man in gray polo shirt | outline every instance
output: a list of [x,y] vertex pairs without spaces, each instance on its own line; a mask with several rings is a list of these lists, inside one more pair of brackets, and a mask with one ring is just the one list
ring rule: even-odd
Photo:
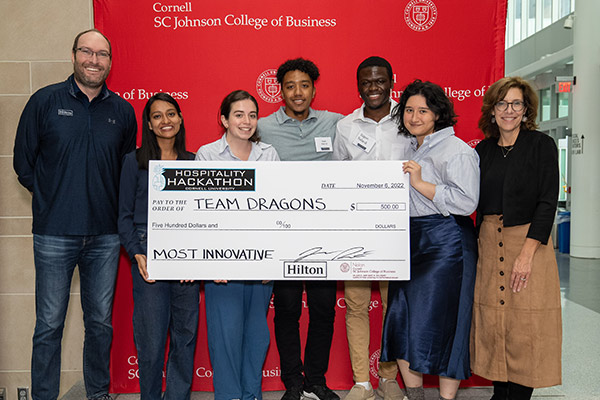
[[[314,400],[339,400],[339,396],[326,386],[325,374],[327,370],[332,339],[336,300],[336,281],[276,281],[274,285],[275,335],[280,358],[282,380],[287,389],[281,400],[300,400],[301,395]],[[287,61],[278,68],[277,77],[285,104],[278,111],[258,121],[258,131],[262,141],[274,145],[282,161],[299,161],[330,160],[332,156],[336,125],[343,115],[309,108],[316,93],[314,83],[320,75],[315,63],[301,58]],[[302,311],[302,293],[305,285],[310,320],[304,355],[304,364],[302,363],[299,327],[299,321]]]

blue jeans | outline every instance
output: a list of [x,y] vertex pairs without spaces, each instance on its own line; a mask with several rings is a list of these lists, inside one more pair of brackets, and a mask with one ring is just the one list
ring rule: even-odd
[[272,292],[273,282],[264,284],[260,281],[230,281],[226,284],[205,281],[205,298],[209,352],[213,373],[214,396],[215,400],[239,399],[244,400],[262,400],[262,369],[269,345],[270,335],[267,323],[267,313]]
[[90,236],[58,236],[34,234],[34,254],[36,274],[36,324],[33,339],[32,364],[31,372],[33,400],[53,400],[58,398],[61,368],[61,343],[66,313],[70,295],[71,282],[75,265],[79,266],[81,299],[85,331],[83,354],[83,373],[87,397],[94,398],[108,393],[110,379],[109,366],[112,337],[112,307],[118,264],[120,245],[118,234],[110,234]]
[[[163,400],[189,400],[194,370],[194,354],[196,345],[199,311],[199,282],[189,283],[181,283],[177,281],[157,281],[153,283],[146,283],[139,273],[138,266],[134,261],[132,268],[134,309],[133,318],[134,339],[137,351],[140,377],[140,399],[145,400],[161,400],[163,367],[165,359],[165,350],[168,332],[170,334],[169,351],[166,372],[166,388]],[[146,248],[146,229],[137,226],[136,230],[143,248]]]

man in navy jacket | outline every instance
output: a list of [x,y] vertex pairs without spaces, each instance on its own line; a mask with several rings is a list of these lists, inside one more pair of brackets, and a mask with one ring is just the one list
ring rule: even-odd
[[124,155],[135,148],[136,127],[135,114],[131,105],[107,88],[105,82],[110,70],[112,58],[110,41],[100,32],[93,29],[81,33],[75,38],[72,53],[74,72],[66,81],[45,87],[33,94],[22,113],[17,132],[14,151],[14,168],[22,185],[32,193],[34,259],[36,272],[36,324],[33,339],[32,366],[32,399],[56,399],[59,395],[61,343],[72,278],[75,266],[79,267],[81,298],[85,329],[83,371],[87,397],[91,399],[108,399],[109,359],[112,336],[112,305],[120,247],[117,231],[118,191],[121,162]]

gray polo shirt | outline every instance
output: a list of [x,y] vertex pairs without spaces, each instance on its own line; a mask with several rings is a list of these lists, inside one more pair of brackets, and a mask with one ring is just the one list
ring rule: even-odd
[[[299,161],[330,160],[332,153],[337,123],[344,115],[327,111],[309,109],[309,115],[305,120],[299,121],[286,115],[283,105],[278,111],[258,121],[258,131],[262,142],[273,145],[282,161]],[[329,138],[331,146],[328,150],[322,145],[317,145],[316,140],[321,143],[329,141],[322,138]],[[318,149],[327,151],[317,151]]]

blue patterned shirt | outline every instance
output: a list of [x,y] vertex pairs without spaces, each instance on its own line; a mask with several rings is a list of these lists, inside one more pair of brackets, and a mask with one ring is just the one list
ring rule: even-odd
[[417,150],[417,143],[416,138],[412,137],[412,153],[411,158],[421,166],[421,175],[423,180],[436,185],[435,195],[432,202],[411,186],[410,191],[410,216],[414,217],[438,214],[446,216],[450,214],[468,216],[474,212],[478,204],[480,179],[479,158],[476,152],[463,141],[455,136],[453,128],[447,127],[425,137],[422,145]]

